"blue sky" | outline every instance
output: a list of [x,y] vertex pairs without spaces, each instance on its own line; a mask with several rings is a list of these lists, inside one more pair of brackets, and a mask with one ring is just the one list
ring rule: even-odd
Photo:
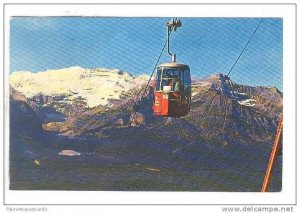
[[[107,18],[85,17],[14,17],[10,23],[10,54],[11,72],[23,70],[35,72],[50,69],[56,69],[74,66],[79,66],[87,68],[99,67],[114,68],[130,72],[136,75],[141,74],[150,74],[166,39],[166,28],[165,24],[171,18]],[[202,77],[220,72],[224,74],[228,72],[261,19],[255,18],[180,18],[184,25],[171,35],[171,52],[177,53],[177,61],[188,64],[191,70],[192,76]],[[282,19],[276,18],[265,18],[254,37],[230,75],[233,80],[239,83],[253,85],[276,86],[282,91]],[[170,58],[165,50],[160,62],[168,62]]]

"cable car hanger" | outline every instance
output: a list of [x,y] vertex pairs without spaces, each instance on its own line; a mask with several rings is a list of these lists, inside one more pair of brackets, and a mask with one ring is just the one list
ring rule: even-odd
[[171,53],[170,50],[170,35],[172,31],[176,31],[178,27],[181,27],[182,25],[181,21],[179,19],[175,18],[176,19],[172,19],[166,24],[167,26],[167,41],[168,53],[172,58],[172,62],[176,62],[176,54]]

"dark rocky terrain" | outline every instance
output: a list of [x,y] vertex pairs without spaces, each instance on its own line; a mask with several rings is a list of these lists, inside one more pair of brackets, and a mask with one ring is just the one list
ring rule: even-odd
[[[186,116],[181,118],[156,117],[152,113],[152,97],[151,91],[144,95],[137,106],[137,93],[140,88],[133,89],[122,94],[120,99],[110,100],[110,106],[99,105],[93,108],[86,108],[82,100],[78,100],[71,104],[62,104],[61,99],[59,108],[54,97],[45,97],[41,94],[31,99],[26,98],[23,94],[11,88],[10,93],[10,189],[17,190],[136,190],[151,191],[155,190],[170,191],[260,191],[264,175],[282,107],[282,94],[276,87],[252,87],[235,83],[221,73],[206,78],[193,81],[193,91],[191,112]],[[282,155],[277,162],[271,185],[269,191],[281,191],[281,177]],[[62,150],[68,150],[66,155],[60,154]]]

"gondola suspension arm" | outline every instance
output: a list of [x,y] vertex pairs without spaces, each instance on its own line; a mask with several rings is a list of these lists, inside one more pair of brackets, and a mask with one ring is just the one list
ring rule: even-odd
[[182,25],[181,21],[179,19],[175,18],[176,19],[171,19],[171,21],[167,22],[167,45],[168,53],[172,58],[172,62],[176,62],[176,54],[170,52],[170,35],[172,31],[176,31],[178,27],[181,27]]

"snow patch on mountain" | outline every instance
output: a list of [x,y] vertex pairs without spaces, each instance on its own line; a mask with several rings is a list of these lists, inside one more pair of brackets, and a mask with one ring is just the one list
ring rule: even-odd
[[255,100],[253,99],[247,99],[239,101],[238,102],[240,105],[252,107],[255,106]]
[[12,87],[22,93],[25,97],[30,98],[40,94],[53,97],[64,97],[66,102],[78,99],[85,101],[88,107],[94,107],[100,105],[105,105],[109,103],[109,99],[119,99],[121,94],[135,87],[139,87],[147,81],[148,76],[144,75],[136,77],[126,72],[115,69],[111,70],[104,68],[87,69],[78,66],[55,70],[48,70],[35,73],[24,71],[15,72],[10,75],[10,83]]

